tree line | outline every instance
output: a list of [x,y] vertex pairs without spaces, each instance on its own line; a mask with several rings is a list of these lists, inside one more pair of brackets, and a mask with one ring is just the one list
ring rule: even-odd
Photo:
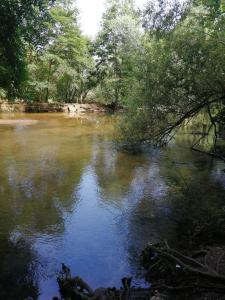
[[54,102],[73,102],[94,101],[109,104],[115,108],[122,105],[127,112],[120,126],[121,136],[130,144],[149,141],[158,145],[164,145],[183,124],[203,111],[208,117],[209,125],[204,133],[196,143],[199,143],[204,136],[213,132],[214,138],[212,149],[219,151],[218,137],[225,132],[225,0],[189,0],[185,1],[173,0],[148,1],[142,10],[136,8],[133,0],[107,0],[100,30],[94,41],[83,35],[79,27],[79,11],[72,0],[2,0],[0,4],[0,98],[10,100],[21,99],[25,101]]
[[90,98],[107,103],[117,105],[121,104],[123,98],[127,97],[130,89],[129,80],[133,75],[133,62],[136,58],[140,49],[139,39],[140,35],[140,21],[138,12],[135,8],[132,0],[109,0],[103,17],[101,29],[94,41],[83,35],[79,27],[79,12],[73,0],[2,0],[0,6],[0,98],[10,100],[20,99],[25,101],[54,102],[83,102],[90,94]]

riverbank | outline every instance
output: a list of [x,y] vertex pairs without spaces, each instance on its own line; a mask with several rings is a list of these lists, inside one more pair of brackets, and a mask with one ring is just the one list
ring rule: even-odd
[[142,288],[133,286],[132,281],[132,277],[124,277],[121,282],[122,284],[121,288],[109,287],[111,288],[98,288],[94,290],[91,286],[81,278],[77,276],[73,278],[70,268],[63,264],[57,280],[61,297],[55,297],[52,299],[59,300],[67,299],[76,300],[87,300],[91,299],[102,300],[168,300],[172,299],[175,300],[205,300],[207,299],[220,300],[224,299],[225,282],[224,271],[224,256],[225,250],[224,246],[209,246],[187,253],[179,251],[170,247],[167,242],[162,243],[150,244],[142,251],[141,262],[145,270],[145,275],[147,282],[150,282],[149,287]]
[[100,112],[108,112],[112,110],[109,106],[98,104],[83,104],[71,103],[73,104],[67,103],[17,103],[3,102],[1,103],[0,104],[0,113],[10,113],[10,112],[14,113],[18,112],[22,113],[26,112],[31,113],[41,113],[62,112],[73,113]]

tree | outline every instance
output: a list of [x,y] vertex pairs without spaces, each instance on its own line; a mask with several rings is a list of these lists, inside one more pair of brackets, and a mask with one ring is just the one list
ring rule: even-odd
[[48,11],[50,6],[53,2],[53,0],[42,0],[38,1],[34,0],[2,0],[0,4],[0,87],[6,90],[9,98],[12,98],[16,96],[21,83],[26,79],[26,66],[25,62],[26,48],[26,43],[31,44],[36,47],[40,47],[43,42],[45,29],[44,25],[46,20],[49,20],[49,15]]
[[54,100],[52,101],[77,102],[82,102],[86,97],[89,90],[90,90],[92,77],[92,71],[94,67],[93,60],[90,54],[90,43],[86,38],[82,36],[79,28],[77,22],[78,11],[71,1],[57,1],[55,6],[50,11],[51,17],[53,21],[49,26],[49,42],[43,50],[43,51],[34,53],[34,57],[29,57],[29,66],[30,74],[28,83],[26,87],[25,96],[27,99],[43,101]]
[[[170,24],[174,24],[169,30],[157,32],[154,27],[149,33],[149,26],[146,35],[145,54],[144,65],[140,66],[140,71],[143,75],[142,86],[141,92],[136,105],[131,107],[132,112],[136,111],[133,124],[127,120],[121,128],[125,136],[132,136],[130,142],[150,141],[155,144],[160,145],[167,143],[177,130],[188,120],[197,116],[200,112],[204,111],[208,114],[209,120],[209,125],[207,129],[208,134],[214,130],[214,141],[211,152],[220,156],[218,142],[219,131],[224,125],[225,99],[224,81],[225,55],[225,33],[224,28],[225,23],[224,10],[224,6],[217,1],[199,1],[196,3],[191,3],[189,7],[179,19],[181,21],[170,22]],[[206,136],[204,132],[198,142]],[[197,143],[192,146],[196,149]]]
[[128,85],[127,87],[128,78],[133,76],[133,72],[132,67],[136,62],[131,60],[138,54],[140,31],[140,27],[138,23],[138,14],[134,8],[134,4],[132,0],[123,1],[119,0],[112,0],[107,3],[106,11],[103,16],[102,27],[95,44],[96,50],[95,54],[97,58],[96,66],[99,85],[99,89],[105,101],[114,105],[116,108],[127,95]]

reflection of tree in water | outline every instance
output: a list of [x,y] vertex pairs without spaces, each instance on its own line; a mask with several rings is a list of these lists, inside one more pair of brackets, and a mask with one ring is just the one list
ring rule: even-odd
[[[198,194],[198,183],[202,182],[201,196],[205,194],[203,188],[207,184],[213,191],[207,190],[207,200],[210,192],[215,198],[210,196],[210,200],[205,202],[203,197],[192,203],[188,203],[189,196],[182,198],[185,203],[186,214],[189,210],[189,205],[193,205],[191,212],[197,220],[200,215],[199,202],[203,207],[214,207],[209,203],[218,203],[218,199],[224,199],[224,195],[209,177],[209,172],[213,167],[209,161],[202,160],[186,151],[167,150],[164,158],[158,160],[157,155],[131,155],[114,151],[111,144],[100,135],[95,134],[88,128],[88,137],[75,130],[71,140],[71,133],[67,136],[54,137],[52,145],[49,144],[49,134],[42,142],[42,147],[39,148],[39,142],[32,139],[33,145],[27,145],[27,138],[22,142],[18,139],[19,146],[15,154],[13,145],[0,152],[8,159],[0,163],[1,172],[0,177],[0,227],[1,233],[10,236],[12,232],[27,233],[26,228],[33,234],[51,234],[62,235],[64,231],[64,212],[74,211],[76,205],[81,175],[84,171],[86,166],[91,164],[97,179],[95,185],[100,188],[98,200],[108,208],[115,206],[119,209],[114,210],[118,234],[118,240],[123,244],[124,254],[128,253],[131,268],[135,269],[138,255],[147,242],[165,238],[173,241],[185,235],[185,223],[181,227],[181,222],[185,218],[176,218],[185,214],[178,211],[180,198],[173,199],[175,194],[180,196],[184,181],[180,173],[181,172],[189,186],[193,187],[194,194]],[[25,291],[35,286],[35,280],[24,275],[31,269],[31,262],[35,259],[35,255],[28,245],[18,245],[9,241],[0,243],[0,252],[6,265],[12,254],[16,251],[18,259],[12,262],[15,266],[14,270],[21,269],[17,272],[21,279],[20,284],[26,286]],[[2,261],[1,283],[8,279],[7,274],[13,273],[13,267],[10,267],[8,272]],[[207,168],[206,177],[199,171]],[[26,148],[30,149],[25,157]],[[16,284],[15,291],[19,288]],[[29,295],[33,294],[32,289]]]
[[[59,236],[63,234],[64,230],[64,213],[73,210],[77,200],[74,195],[74,191],[79,183],[83,169],[90,159],[91,155],[90,138],[86,139],[85,136],[76,139],[76,131],[75,137],[71,139],[71,133],[66,133],[69,135],[52,135],[51,128],[48,128],[48,133],[40,131],[35,132],[27,130],[16,131],[14,130],[7,131],[6,144],[0,149],[0,153],[5,159],[0,162],[0,167],[1,171],[0,178],[0,234],[7,238],[0,240],[0,249],[1,259],[0,268],[0,299],[24,299],[28,296],[32,296],[36,300],[38,292],[37,280],[35,272],[44,270],[34,262],[37,258],[36,254],[29,245],[29,242],[12,242],[9,237],[14,233],[21,235],[26,239],[26,236],[39,235],[48,235]],[[4,289],[1,288],[4,284]]]
[[[120,208],[115,219],[118,229],[118,235],[122,232],[121,238],[125,238],[122,242],[129,256],[130,266],[134,273],[137,266],[138,255],[149,240],[155,240],[160,235],[166,235],[170,229],[166,223],[168,214],[167,209],[167,203],[163,201],[167,188],[164,179],[162,178],[158,160],[158,153],[154,152],[151,154],[135,155],[114,151],[111,146],[105,145],[105,147],[100,147],[96,148],[94,157],[93,166],[98,179],[98,184],[101,188],[101,195],[105,205],[115,205]],[[126,252],[123,253],[126,257]]]
[[199,248],[200,245],[209,245],[223,241],[225,237],[225,191],[223,186],[209,175],[205,175],[200,177],[196,176],[185,184],[183,182],[179,187],[178,185],[171,187],[170,193],[171,211],[171,218],[174,223],[174,237],[171,241],[171,243],[176,244],[180,248]]
[[[41,120],[47,118],[48,126],[44,123],[37,124],[35,128],[17,127],[7,127],[0,133],[4,140],[4,145],[1,145],[0,155],[6,159],[0,161],[0,167],[1,171],[0,176],[0,217],[1,232],[5,233],[9,233],[14,230],[15,226],[20,225],[20,229],[24,228],[28,228],[30,232],[36,233],[43,232],[46,234],[54,232],[62,233],[64,229],[63,213],[73,210],[77,200],[74,192],[79,184],[81,175],[86,165],[90,162],[92,155],[92,145],[99,142],[102,137],[105,130],[105,118],[98,118],[98,120],[82,120],[82,127],[79,120],[72,120],[60,117],[59,120],[54,117],[38,116]],[[106,125],[107,130],[110,125],[109,121]]]
[[1,246],[0,249],[0,258],[1,256],[0,265],[0,299],[9,300],[15,300],[13,299],[23,300],[29,296],[34,299],[38,299],[38,280],[37,275],[35,271],[37,263],[35,259],[35,254],[31,247],[28,243],[23,240],[12,241],[5,238],[1,238],[0,241]]
[[136,171],[127,196],[127,200],[130,205],[125,211],[125,215],[127,219],[128,227],[128,248],[129,258],[131,265],[136,270],[139,266],[139,255],[148,242],[154,242],[167,237],[171,234],[172,227],[169,219],[170,207],[165,199],[167,191],[167,186],[163,177],[162,177],[159,163],[153,161],[147,166],[139,168]]
[[171,210],[170,218],[174,225],[174,230],[173,239],[171,239],[171,244],[176,244],[180,247],[184,246],[191,247],[196,243],[210,242],[213,236],[217,239],[221,239],[221,233],[224,239],[225,226],[225,215],[224,211],[225,203],[225,193],[223,175],[221,168],[218,161],[207,156],[191,151],[185,150],[181,145],[187,137],[182,138],[181,134],[179,137],[180,146],[172,147],[167,150],[167,154],[161,168],[164,177],[166,177],[169,189],[167,197]]
[[1,199],[0,208],[1,218],[0,222],[2,231],[10,231],[12,226],[21,225],[29,225],[29,230],[36,232],[40,232],[63,231],[63,212],[71,210],[75,204],[75,200],[73,196],[74,190],[78,184],[84,167],[91,156],[91,151],[90,147],[86,147],[86,141],[81,139],[79,142],[79,152],[69,152],[63,148],[63,145],[55,146],[51,146],[47,145],[41,149],[33,147],[31,152],[24,158],[25,148],[20,145],[21,148],[15,156],[10,157],[10,161],[1,165],[0,184],[0,195]]
[[122,219],[119,224],[122,231],[127,221],[127,234],[129,258],[134,269],[138,267],[139,263],[139,255],[141,251],[148,242],[157,242],[164,239],[168,240],[171,245],[182,245],[188,247],[188,244],[193,243],[195,238],[202,243],[211,240],[224,240],[225,236],[225,191],[223,185],[216,180],[215,172],[216,162],[213,163],[211,159],[202,157],[189,151],[179,151],[178,153],[172,149],[168,149],[165,154],[165,157],[154,163],[154,160],[143,166],[139,166],[132,172],[133,178],[130,184],[126,197],[128,205],[125,208]]
[[103,198],[105,202],[112,200],[118,201],[122,202],[128,191],[135,175],[136,169],[140,166],[149,165],[149,159],[145,156],[137,156],[129,154],[116,151],[111,144],[105,144],[103,145],[98,145],[94,150],[94,158],[92,163],[96,174],[98,178],[98,185],[100,186]]

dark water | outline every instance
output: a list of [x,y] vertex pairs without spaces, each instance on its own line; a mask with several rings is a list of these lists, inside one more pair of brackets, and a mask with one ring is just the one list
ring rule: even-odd
[[107,286],[120,286],[120,278],[129,275],[134,275],[136,284],[144,285],[143,279],[137,277],[140,272],[138,261],[140,252],[147,242],[169,237],[173,235],[173,226],[170,218],[171,210],[168,200],[168,191],[171,185],[179,186],[180,182],[189,182],[205,178],[225,188],[225,180],[224,165],[220,162],[190,151],[187,147],[191,137],[186,134],[178,135],[176,141],[165,151],[150,150],[138,155],[133,155],[116,151],[112,142],[114,116],[102,116],[92,115],[74,118],[61,114],[5,114],[0,116],[0,253],[1,257],[0,268],[0,299],[23,299],[29,295],[41,299],[49,299],[58,293],[56,279],[62,261],[71,267],[73,274],[83,277],[92,287]]

